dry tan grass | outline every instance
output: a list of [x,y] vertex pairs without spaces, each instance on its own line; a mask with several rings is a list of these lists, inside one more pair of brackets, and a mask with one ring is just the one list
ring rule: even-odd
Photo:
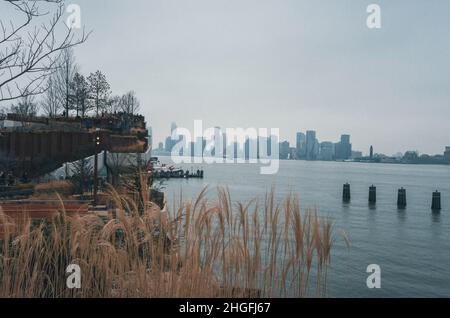
[[[218,189],[218,199],[214,202],[208,202],[204,190],[195,201],[174,203],[167,213],[150,202],[143,202],[144,210],[140,210],[135,196],[124,196],[111,187],[109,195],[117,208],[114,214],[106,219],[91,215],[69,219],[65,217],[64,211],[52,221],[36,223],[31,221],[21,224],[17,234],[11,234],[7,226],[0,247],[0,297],[276,297],[321,296],[326,279],[326,268],[329,264],[332,241],[331,224],[313,212],[300,213],[298,198],[288,197],[276,204],[273,192],[268,194],[263,204],[253,201],[246,204],[233,203],[227,189]],[[82,289],[72,291],[66,287],[66,267],[72,263],[78,264],[82,270]],[[0,215],[0,224],[13,224],[4,215]],[[143,186],[143,194],[149,190]]]

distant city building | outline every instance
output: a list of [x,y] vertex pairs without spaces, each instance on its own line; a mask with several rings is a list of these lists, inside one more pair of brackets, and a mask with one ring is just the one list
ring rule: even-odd
[[250,139],[248,138],[246,138],[244,145],[244,154],[245,160],[249,160],[250,158]]
[[167,152],[171,152],[173,145],[172,139],[171,136],[168,136],[165,141],[165,149]]
[[296,137],[296,158],[299,159],[304,159],[306,156],[306,136],[305,134],[301,132],[297,132]]
[[277,150],[272,151],[272,143],[276,146],[280,147],[279,139],[278,136],[274,135],[270,135],[269,137],[258,136],[257,143],[257,151],[258,155],[257,158],[267,158],[267,156],[273,156],[277,155],[276,152],[278,152],[278,156],[279,154],[279,149]]
[[177,126],[175,122],[172,122],[171,125],[171,135],[177,128]]
[[288,141],[284,141],[279,144],[279,158],[283,160],[288,159],[290,159],[290,145]]
[[246,138],[244,145],[244,155],[246,160],[255,159],[259,158],[258,157],[258,140],[256,137],[255,139],[251,138]]
[[153,138],[152,127],[148,127],[148,142],[149,148],[152,148],[153,146]]
[[319,149],[318,148],[318,142],[316,138],[316,132],[314,131],[307,131],[306,134],[306,159],[309,160],[316,160]]
[[359,159],[363,157],[363,155],[361,151],[352,151],[351,158],[352,159]]
[[194,148],[194,157],[203,157],[203,155],[206,145],[206,141],[205,139],[201,137],[197,137],[195,141]]
[[181,136],[180,135],[178,140],[172,140],[172,136],[173,132],[177,129],[177,126],[175,122],[172,122],[171,125],[171,134],[165,140],[165,151],[167,152],[171,152],[173,147],[180,141],[181,141],[183,137]]
[[163,142],[159,142],[158,144],[158,148],[156,149],[152,149],[151,155],[156,156],[167,156],[171,154],[165,150],[165,147]]
[[269,156],[271,156],[273,155],[272,150],[272,143],[276,145],[279,144],[280,141],[279,141],[277,136],[271,135],[270,135],[267,141],[267,147]]
[[221,129],[219,126],[215,126],[217,127],[214,127],[214,136],[212,136],[212,142],[214,143],[212,146],[208,147],[209,154],[213,157],[220,156],[224,156],[220,153],[223,152],[223,146],[222,149],[220,149],[218,147],[221,141],[222,143],[223,141],[222,136]]
[[297,151],[296,147],[290,147],[289,156],[289,158],[287,159],[294,160],[297,158]]
[[402,160],[407,163],[410,163],[417,162],[419,155],[417,151],[406,151],[404,155]]
[[450,146],[448,146],[445,148],[444,157],[444,161],[449,162],[450,164]]
[[271,147],[270,142],[270,138],[259,136],[257,138],[257,158],[259,159],[264,157],[265,156],[270,155],[270,151],[269,151]]
[[232,145],[233,145],[233,151],[232,149],[233,153],[232,154],[234,159],[241,158],[240,155],[240,148],[238,142],[234,141]]
[[227,154],[227,137],[226,132],[223,132],[222,136],[223,140],[223,150],[222,155],[223,153],[223,158],[226,158]]
[[341,141],[336,144],[335,149],[335,158],[338,160],[347,160],[351,158],[352,152],[352,146],[350,142],[350,135],[347,135],[343,134],[345,135],[341,135]]
[[195,142],[193,142],[191,141],[188,147],[189,147],[190,151],[190,157],[195,157]]
[[334,159],[334,155],[335,151],[334,147],[334,143],[325,141],[320,143],[320,148],[319,159],[321,160],[330,161]]
[[372,144],[370,147],[370,154],[369,155],[370,159],[373,159],[373,149],[374,151]]

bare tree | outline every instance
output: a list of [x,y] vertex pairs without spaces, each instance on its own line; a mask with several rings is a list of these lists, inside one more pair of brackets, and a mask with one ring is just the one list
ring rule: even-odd
[[100,111],[105,109],[107,100],[110,93],[110,85],[106,80],[106,76],[99,71],[94,72],[96,73],[91,73],[87,79],[89,84],[90,99],[94,106],[96,111],[96,116],[98,116]]
[[63,106],[59,97],[58,91],[57,80],[55,74],[51,74],[47,81],[47,88],[44,94],[43,98],[41,102],[41,107],[45,115],[49,117],[56,117]]
[[121,111],[121,103],[122,97],[117,95],[115,95],[110,97],[109,97],[106,103],[106,107],[105,111],[110,114],[112,114]]
[[[9,9],[15,9],[18,15],[6,23],[0,20],[0,101],[6,101],[28,96],[41,94],[49,87],[45,84],[48,78],[58,67],[58,61],[62,51],[84,42],[88,36],[83,29],[77,38],[72,28],[68,28],[62,20],[64,13],[64,0],[0,0],[0,12]],[[62,37],[57,36],[62,33]]]
[[65,117],[69,117],[69,112],[72,107],[73,101],[72,82],[77,68],[75,62],[74,54],[72,48],[65,48],[60,56],[59,64],[56,73],[57,83],[57,91],[62,105],[63,105]]
[[129,91],[129,92],[123,95],[121,99],[121,109],[124,113],[131,114],[136,114],[140,107],[140,103],[136,96],[135,92],[133,91]]
[[38,105],[35,101],[35,97],[31,95],[27,95],[27,96],[22,97],[17,104],[15,104],[11,105],[10,112],[16,114],[23,116],[36,116],[38,111]]
[[89,86],[83,75],[77,72],[74,76],[72,83],[73,99],[74,106],[76,111],[76,117],[80,116],[84,118],[89,110],[91,109],[91,104],[90,106],[88,102],[89,92]]

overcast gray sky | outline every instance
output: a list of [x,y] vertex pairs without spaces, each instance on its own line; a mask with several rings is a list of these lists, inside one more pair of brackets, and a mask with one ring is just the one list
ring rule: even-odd
[[[114,92],[118,94],[134,89],[141,101],[142,109],[153,129],[156,143],[169,134],[172,120],[182,127],[192,128],[194,119],[203,119],[206,126],[237,127],[280,127],[282,139],[294,142],[296,131],[315,129],[320,140],[337,141],[341,133],[351,133],[354,147],[367,153],[370,144],[374,145],[375,151],[390,154],[411,149],[432,153],[442,153],[445,145],[450,145],[450,0],[374,0],[370,1],[338,0],[136,0],[130,1],[108,0],[72,0],[82,6],[82,24],[94,31],[88,42],[76,49],[77,61],[85,74],[100,69],[105,73]],[[366,25],[366,7],[372,3],[380,4],[382,11],[382,29],[369,30]]]

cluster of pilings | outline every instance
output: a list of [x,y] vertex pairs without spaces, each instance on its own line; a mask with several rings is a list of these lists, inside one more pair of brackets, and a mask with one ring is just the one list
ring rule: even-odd
[[[398,209],[405,209],[407,205],[406,189],[402,188],[398,189],[397,204]],[[441,211],[441,194],[437,189],[432,195],[432,200],[431,209],[434,211]],[[351,196],[350,185],[351,184],[347,183],[343,185],[343,193],[342,198],[344,203],[349,203],[351,200]],[[373,184],[369,188],[369,197],[368,199],[369,205],[375,205],[377,199],[376,192],[376,188]]]

